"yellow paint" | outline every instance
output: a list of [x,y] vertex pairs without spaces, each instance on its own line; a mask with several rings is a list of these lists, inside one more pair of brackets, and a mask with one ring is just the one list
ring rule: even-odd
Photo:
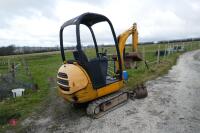
[[[58,71],[59,72],[65,73],[68,75],[68,79],[64,78],[56,77],[63,80],[68,80],[69,82],[69,91],[64,91],[60,88],[58,86],[58,91],[59,95],[63,97],[66,100],[73,103],[83,103],[91,101],[103,96],[110,94],[119,90],[123,87],[123,80],[120,80],[116,82],[109,84],[103,87],[98,89],[94,89],[92,85],[92,83],[89,76],[85,70],[79,65],[75,62],[72,64],[66,64],[66,62],[64,62],[64,66],[63,64]],[[125,48],[125,45],[126,41],[131,34],[132,36],[132,45],[133,51],[137,51],[138,43],[138,38],[137,25],[135,24],[133,24],[133,26],[124,32],[119,36],[119,47],[122,63],[123,69],[124,67],[123,52]],[[118,68],[119,66],[118,62],[114,62],[116,63],[116,67]]]
[[[61,96],[66,100],[74,103],[84,103],[90,101],[91,101],[97,98],[97,91],[94,89],[93,88],[91,84],[87,84],[89,85],[85,88],[79,91],[72,94],[66,94],[65,91],[61,90],[63,89],[58,88],[59,94]],[[77,101],[74,100],[73,97],[77,96],[75,97],[77,97]]]
[[[133,51],[137,51],[138,47],[138,36],[137,25],[135,22],[132,27],[131,27],[127,30],[121,34],[119,36],[119,48],[121,59],[123,69],[124,67],[124,59],[123,54],[125,47],[126,42],[129,36],[132,35],[132,49]],[[116,64],[116,68],[119,68],[118,64]]]
[[104,96],[111,93],[115,92],[119,90],[123,87],[123,80],[121,80],[116,82],[115,82],[111,84],[107,85],[106,86],[101,88],[97,90],[98,96],[99,97]]
[[[89,85],[85,88],[72,94],[68,94],[64,93],[67,91],[64,91],[58,87],[58,91],[60,96],[61,96],[66,100],[73,103],[83,103],[94,100],[98,98],[106,95],[117,91],[121,89],[123,86],[123,82],[122,80],[117,82],[104,86],[106,87],[103,87],[96,90],[95,88],[94,90],[92,84],[87,84]],[[76,101],[72,98],[74,97],[76,96],[78,100]]]
[[[62,93],[67,94],[71,94],[85,88],[88,85],[89,81],[88,83],[88,78],[87,76],[82,69],[79,69],[81,68],[77,65],[69,64],[66,64],[62,65],[58,71],[64,73],[66,73],[68,77],[68,79],[64,79],[69,81],[69,87],[70,87],[69,91],[65,91]],[[61,78],[60,77],[58,78],[63,79],[65,78]]]
[[72,98],[73,95],[65,94],[65,91],[64,91],[58,87],[58,95],[59,95],[65,99],[67,101],[73,103],[74,101]]
[[133,24],[132,33],[132,48],[133,52],[137,52],[138,48],[138,35],[137,24],[135,23]]
[[[60,67],[59,72],[62,72],[67,74],[70,88],[69,91],[65,91],[61,89],[58,86],[58,91],[59,95],[63,97],[66,100],[73,103],[84,103],[98,98],[106,95],[117,91],[123,87],[123,80],[118,81],[98,89],[94,89],[92,85],[91,81],[88,75],[84,69],[81,66],[77,65],[69,64],[65,64]],[[58,78],[66,80],[67,79],[63,78],[58,77]],[[77,99],[77,101],[74,100],[74,97],[78,98]],[[76,85],[73,85],[74,84]]]

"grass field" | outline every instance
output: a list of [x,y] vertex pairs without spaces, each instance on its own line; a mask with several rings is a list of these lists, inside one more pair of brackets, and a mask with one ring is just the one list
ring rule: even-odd
[[[62,63],[61,58],[59,52],[54,52],[50,53],[46,53],[34,54],[24,55],[10,56],[0,57],[0,61],[7,60],[14,61],[19,64],[23,58],[27,63],[31,72],[32,78],[33,78],[33,82],[38,84],[39,88],[36,92],[30,89],[27,91],[23,97],[15,98],[11,98],[8,100],[4,100],[0,102],[0,131],[10,126],[7,123],[7,121],[12,118],[17,118],[20,120],[22,120],[28,116],[32,112],[38,108],[48,97],[50,88],[49,85],[49,78],[55,78],[59,67]],[[128,70],[129,78],[127,85],[128,88],[132,89],[135,85],[157,77],[167,72],[171,67],[171,66],[175,64],[177,58],[181,53],[176,52],[165,57],[160,57],[160,63],[156,63],[157,58],[155,55],[155,51],[160,47],[160,51],[166,48],[166,45],[162,44],[160,46],[153,44],[154,45],[143,45],[139,46],[139,51],[145,51],[145,58],[150,64],[149,64],[150,70],[146,69],[144,63],[140,63],[138,69],[134,69]],[[29,81],[29,80],[24,74],[23,68],[23,64],[21,64],[17,73],[17,77],[22,80]],[[188,51],[200,48],[198,42],[189,43],[185,44],[186,51]],[[7,65],[0,65],[0,73],[5,74],[8,70]],[[88,55],[94,55],[94,52],[88,48],[86,51]],[[114,53],[113,48],[109,47],[108,49],[108,53]],[[67,57],[72,57],[71,53],[67,53]],[[131,50],[128,46],[127,51]],[[155,63],[150,63],[150,62],[154,61]]]

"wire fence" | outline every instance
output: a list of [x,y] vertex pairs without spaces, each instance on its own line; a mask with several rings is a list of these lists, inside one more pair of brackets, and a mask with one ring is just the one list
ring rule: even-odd
[[[27,61],[24,57],[24,55],[20,56],[14,56],[2,58],[0,58],[0,100],[7,96],[10,96],[10,90],[15,88],[16,87],[34,88],[33,78]],[[143,69],[146,69],[146,66],[152,67],[153,65],[168,62],[170,59],[170,57],[178,53],[181,53],[197,49],[200,49],[200,43],[199,41],[195,41],[193,42],[181,42],[173,43],[159,44],[143,45],[139,45],[138,51],[141,53],[145,62],[146,63],[142,62],[138,65],[141,65]],[[116,64],[112,61],[110,61],[108,65],[108,74],[110,75],[114,75],[115,69],[114,70],[112,66]],[[113,47],[108,48],[108,47],[105,48],[109,51],[107,53],[116,54],[116,52]],[[133,49],[129,46],[127,47],[126,48],[126,52],[130,51]],[[87,52],[91,55],[95,55],[94,51],[93,54],[89,48]],[[56,53],[51,53],[54,54]]]
[[1,58],[0,61],[0,101],[6,98],[8,98],[12,97],[12,93],[11,90],[16,88],[20,88],[33,89],[34,87],[33,78],[30,71],[29,66],[27,62],[24,58],[15,58],[15,56],[12,56],[12,58]]
[[181,53],[197,49],[200,49],[200,42],[198,41],[194,41],[196,42],[182,42],[174,43],[158,44],[146,45],[142,45],[140,46],[138,51],[142,52],[143,58],[147,63],[149,65],[157,63],[158,64],[162,62],[163,62],[167,61],[169,57],[173,56],[174,54]]

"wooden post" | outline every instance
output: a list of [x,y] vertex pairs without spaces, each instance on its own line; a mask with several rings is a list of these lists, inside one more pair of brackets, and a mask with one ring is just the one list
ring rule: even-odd
[[198,48],[200,48],[200,42],[198,45]]
[[157,53],[158,51],[157,58],[157,64],[159,64],[160,60],[160,45],[159,43],[158,48]]
[[187,42],[183,43],[185,44],[185,48],[187,52],[188,51],[188,47]]
[[11,64],[11,71],[12,77],[14,79],[12,79],[14,83],[15,79],[15,75],[16,77],[15,72],[15,63],[13,61]]
[[193,41],[193,37],[192,39],[191,44],[191,51],[192,49]]
[[166,53],[167,55],[166,51],[167,53],[167,44],[165,44],[165,49],[164,47],[165,51],[164,54],[164,58],[166,58]]
[[169,42],[168,40],[167,49],[168,53],[167,56],[169,56],[170,52]]
[[8,71],[9,73],[11,68],[10,65],[10,59],[8,59]]
[[25,72],[26,70],[26,75],[29,76],[30,80],[33,81],[33,78],[31,72],[27,63],[25,59],[23,57],[22,61],[24,66]]
[[145,68],[146,64],[144,63],[146,63],[145,54],[145,47],[143,45],[143,53],[142,51],[143,56],[144,66],[143,68]]
[[145,61],[145,49],[143,45],[143,58]]

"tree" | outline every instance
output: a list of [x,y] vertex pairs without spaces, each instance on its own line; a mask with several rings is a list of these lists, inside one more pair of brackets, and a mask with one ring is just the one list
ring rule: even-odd
[[14,45],[10,45],[6,47],[0,47],[0,56],[10,55],[14,54],[15,48],[15,46]]

